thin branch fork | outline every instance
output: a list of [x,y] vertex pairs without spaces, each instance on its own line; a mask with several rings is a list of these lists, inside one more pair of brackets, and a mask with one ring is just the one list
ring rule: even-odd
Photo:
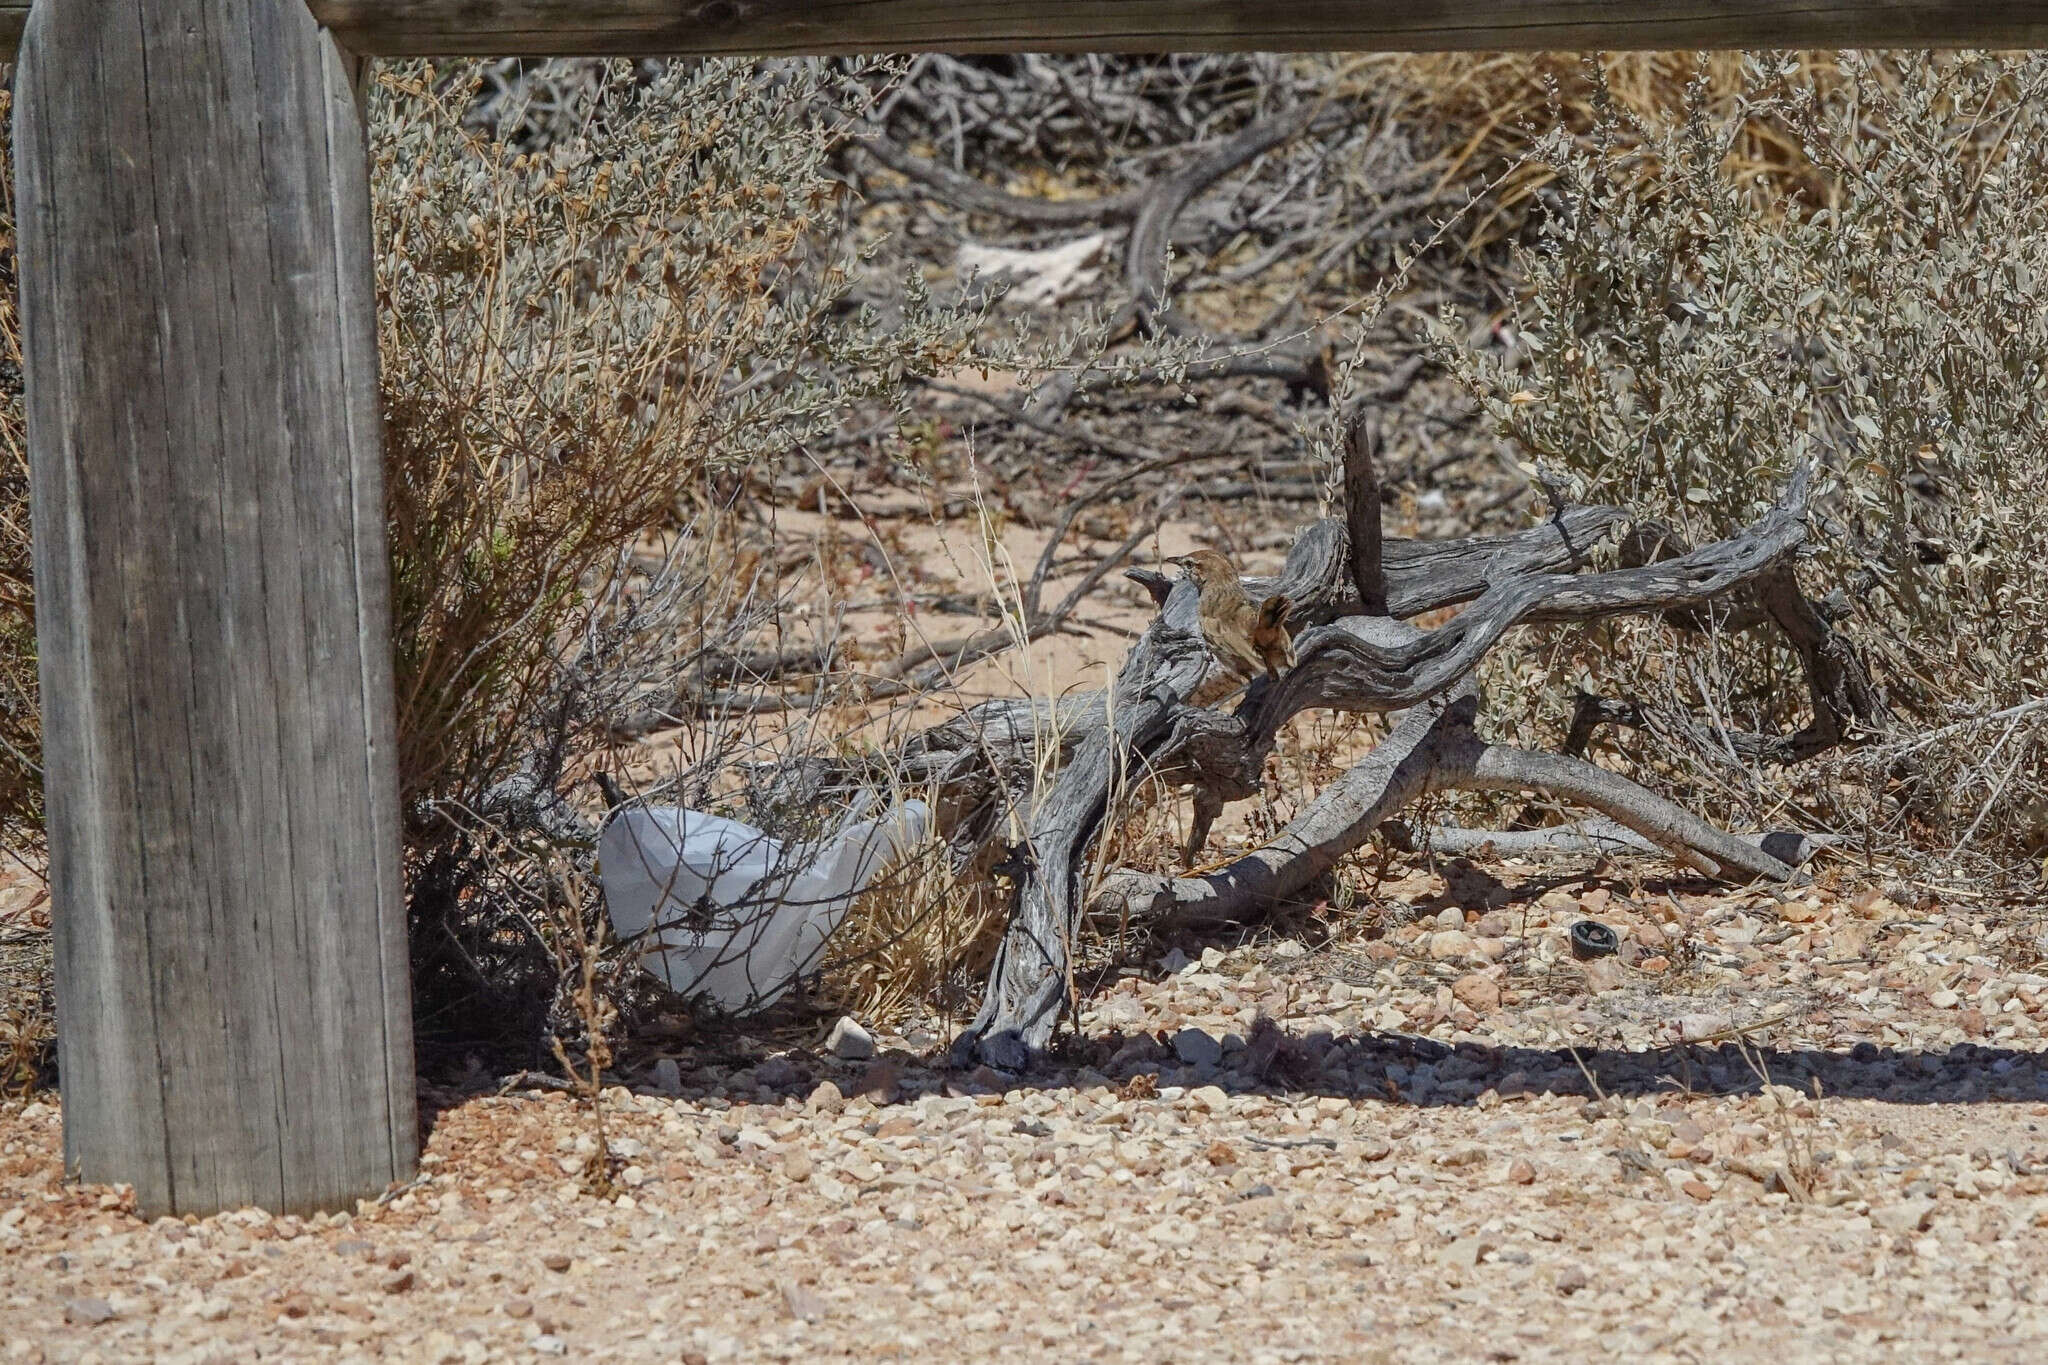
[[[1701,752],[1728,754],[1744,762],[1790,766],[1847,743],[1854,731],[1881,732],[1890,726],[1889,710],[1853,643],[1832,624],[1846,609],[1811,601],[1804,595],[1789,561],[1761,577],[1729,605],[1710,612],[1689,605],[1664,612],[1666,622],[1686,633],[1775,625],[1799,660],[1808,695],[1810,720],[1791,734],[1755,734],[1708,727],[1684,711],[1650,706],[1632,699],[1613,699],[1581,694],[1577,699],[1564,752],[1583,756],[1599,726],[1607,724],[1646,729],[1688,741]],[[1672,528],[1648,522],[1635,528],[1622,543],[1623,563],[1648,564],[1680,554],[1686,545]]]

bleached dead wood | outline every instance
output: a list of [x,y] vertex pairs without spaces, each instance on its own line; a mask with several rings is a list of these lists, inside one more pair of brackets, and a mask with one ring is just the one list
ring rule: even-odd
[[[1112,873],[1098,890],[1095,908],[1112,912],[1237,920],[1307,887],[1404,806],[1431,791],[1529,791],[1590,809],[1705,875],[1736,882],[1792,879],[1794,868],[1755,841],[1733,836],[1646,788],[1572,755],[1535,752],[1489,743],[1476,732],[1479,696],[1471,674],[1489,650],[1513,627],[1695,609],[1777,581],[1803,542],[1810,472],[1801,468],[1768,513],[1733,537],[1668,558],[1595,573],[1562,573],[1625,518],[1615,509],[1565,508],[1543,526],[1474,551],[1470,543],[1431,549],[1387,541],[1376,577],[1368,529],[1355,556],[1344,523],[1325,521],[1303,531],[1278,577],[1247,582],[1253,592],[1284,591],[1300,603],[1295,666],[1273,681],[1257,680],[1228,714],[1188,703],[1212,665],[1199,640],[1193,588],[1136,570],[1162,609],[1127,657],[1110,694],[1048,711],[1019,702],[1001,713],[1010,727],[1022,716],[1042,742],[1050,721],[1061,730],[1055,779],[1035,792],[995,782],[1025,834],[1006,861],[1016,880],[1016,902],[981,1012],[958,1044],[959,1056],[1015,1070],[1046,1046],[1071,997],[1072,941],[1080,923],[1089,850],[1124,795],[1148,780],[1194,787],[1198,823],[1253,793],[1280,726],[1304,710],[1404,712],[1390,736],[1322,793],[1267,845],[1206,876],[1171,877],[1133,870]],[[1370,438],[1360,429],[1348,453],[1352,521],[1377,516]],[[1472,604],[1448,623],[1424,631],[1398,617],[1463,600]],[[989,757],[991,733],[972,712],[953,724]],[[1359,610],[1383,588],[1389,615]]]

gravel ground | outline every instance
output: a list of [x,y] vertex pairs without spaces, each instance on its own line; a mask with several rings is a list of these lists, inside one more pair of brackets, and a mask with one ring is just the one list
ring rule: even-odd
[[[1565,882],[1514,867],[1407,876],[1380,889],[1401,928],[1314,948],[1289,939],[1150,965],[1093,994],[1072,1049],[1040,1074],[944,1071],[930,1034],[883,1035],[874,1060],[751,1045],[674,1056],[605,1095],[618,1198],[587,1192],[594,1138],[588,1109],[546,1089],[426,1090],[432,1128],[421,1180],[348,1216],[139,1221],[118,1190],[59,1182],[59,1114],[48,1098],[0,1113],[0,1360],[532,1359],[1056,1358],[1118,1360],[2038,1359],[2048,1338],[2048,1067],[2040,1053],[2048,1000],[2036,918],[1879,896],[1704,896],[1641,878]],[[1565,926],[1589,914],[1623,932],[1620,956],[1580,965],[1565,948]]]

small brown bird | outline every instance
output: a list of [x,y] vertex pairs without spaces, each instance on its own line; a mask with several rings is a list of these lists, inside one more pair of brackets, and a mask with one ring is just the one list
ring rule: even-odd
[[1285,594],[1272,594],[1256,605],[1245,592],[1236,569],[1224,555],[1214,549],[1203,549],[1167,561],[1180,566],[1199,589],[1198,614],[1201,631],[1213,655],[1231,672],[1248,678],[1263,670],[1271,677],[1295,661],[1287,620],[1293,604]]

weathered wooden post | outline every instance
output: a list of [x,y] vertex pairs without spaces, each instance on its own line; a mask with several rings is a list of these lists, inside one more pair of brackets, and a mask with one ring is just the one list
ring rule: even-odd
[[22,43],[16,101],[18,215],[67,1166],[83,1179],[131,1182],[146,1214],[202,1212],[253,1203],[282,1212],[345,1206],[414,1170],[417,1135],[393,749],[391,658],[365,147],[346,58],[299,0],[37,0]]

